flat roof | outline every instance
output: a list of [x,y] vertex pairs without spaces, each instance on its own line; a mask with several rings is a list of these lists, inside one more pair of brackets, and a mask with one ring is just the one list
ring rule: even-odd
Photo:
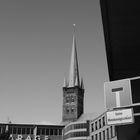
[[47,124],[49,125],[45,124],[30,124],[22,123],[24,124],[20,123],[0,123],[0,126],[5,125],[13,126],[17,126],[30,127],[36,127],[34,126],[43,127],[57,127],[62,128],[65,126],[60,124],[61,125],[53,125]]

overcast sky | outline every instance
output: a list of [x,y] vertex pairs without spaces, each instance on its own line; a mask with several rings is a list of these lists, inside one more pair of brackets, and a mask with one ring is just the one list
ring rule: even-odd
[[106,56],[102,23],[99,0],[9,0],[1,0],[0,3],[0,122],[7,122],[8,117],[14,123],[36,123],[44,121],[59,124],[62,119],[62,108],[63,94],[62,89],[64,77],[68,78],[69,72],[71,52],[72,48],[73,24],[76,24],[76,30],[77,48],[80,76],[83,77],[85,92],[85,100],[84,111],[85,113],[100,112],[104,112],[104,95],[103,86],[105,81],[108,81],[108,74]]

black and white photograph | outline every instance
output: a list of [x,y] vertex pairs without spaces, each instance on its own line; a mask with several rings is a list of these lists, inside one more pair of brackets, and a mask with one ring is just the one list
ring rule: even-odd
[[0,3],[0,140],[140,140],[140,96],[139,92],[140,82],[140,57],[139,52],[140,43],[139,39],[140,29],[140,10],[138,2],[127,0],[43,0],[1,0]]

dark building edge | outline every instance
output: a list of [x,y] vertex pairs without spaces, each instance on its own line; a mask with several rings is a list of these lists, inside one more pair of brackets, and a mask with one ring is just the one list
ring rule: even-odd
[[101,15],[102,17],[103,33],[104,33],[105,45],[107,60],[108,67],[109,79],[111,81],[113,81],[113,66],[112,57],[111,46],[110,31],[109,21],[108,6],[108,1],[106,0],[100,0]]

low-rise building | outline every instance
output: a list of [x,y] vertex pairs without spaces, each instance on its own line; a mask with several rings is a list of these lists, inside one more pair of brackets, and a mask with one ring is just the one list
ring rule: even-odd
[[107,125],[106,120],[106,112],[104,112],[104,113],[98,116],[94,119],[90,121],[90,139],[93,140],[117,140],[117,136],[116,132],[115,127],[114,125]]
[[65,126],[63,133],[64,134],[63,139],[66,140],[87,140],[89,136],[89,121],[75,121],[77,122],[72,122]]
[[9,123],[11,124],[7,123],[0,123],[0,134],[1,134],[7,131],[10,133],[11,140],[62,140],[63,135],[62,131],[64,127],[63,125],[47,125],[31,124],[17,124]]

